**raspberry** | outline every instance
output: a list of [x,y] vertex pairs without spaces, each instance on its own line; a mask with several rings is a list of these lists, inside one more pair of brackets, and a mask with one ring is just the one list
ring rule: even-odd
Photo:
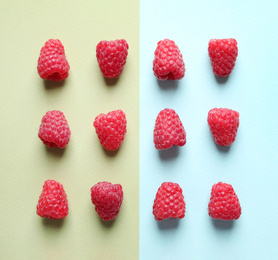
[[235,140],[237,132],[239,125],[239,113],[236,111],[230,109],[224,108],[214,108],[209,111],[207,120],[212,134],[215,141],[218,145],[223,146],[228,146],[232,144]]
[[57,40],[51,39],[49,39],[41,49],[37,67],[38,72],[41,78],[44,79],[55,81],[61,81],[67,78],[70,67],[67,60],[66,59],[64,48],[60,40],[56,39]]
[[179,184],[170,182],[164,182],[160,187],[157,192],[153,207],[153,213],[156,220],[159,221],[170,218],[177,218],[179,219],[184,218],[185,214],[185,206],[186,206],[182,192],[182,190]]
[[67,121],[64,115],[61,111],[57,111],[53,110],[54,111],[49,111],[43,116],[40,127],[38,135],[45,145],[46,145],[50,148],[58,147],[61,148],[65,148],[67,145],[70,139],[71,132],[68,125]]
[[177,113],[172,109],[167,108],[161,111],[160,111],[156,119],[154,131],[154,142],[156,149],[160,150],[165,149],[171,148],[173,145],[180,146],[181,146],[185,145],[186,141],[186,133],[183,126],[181,121]]
[[124,139],[126,132],[126,126],[127,122],[125,114],[122,110],[116,110],[108,113],[107,115],[102,113],[96,117],[93,124],[94,126],[100,142],[104,148],[110,151],[114,151],[120,147]]
[[208,50],[211,61],[214,74],[219,77],[225,77],[229,75],[232,71],[235,65],[236,60],[238,55],[237,41],[236,40],[232,38],[227,38],[229,39],[212,39],[209,41]]
[[234,220],[239,218],[241,214],[241,207],[238,198],[233,189],[232,185],[220,182],[218,183],[213,185],[210,200],[208,206],[209,216],[215,219],[230,220]]
[[65,192],[62,184],[54,180],[46,180],[43,186],[43,190],[39,198],[39,200],[37,206],[37,214],[42,217],[45,218],[56,219],[60,219],[65,218],[68,214],[68,205],[67,196]]
[[160,80],[179,80],[183,78],[184,77],[185,69],[185,65],[183,60],[182,55],[177,45],[176,45],[174,41],[168,39],[164,39],[166,40],[159,41],[157,45],[157,47],[155,51],[155,57],[153,63],[153,67],[154,75]]
[[104,77],[110,78],[110,79],[119,77],[122,72],[127,59],[128,51],[129,47],[127,41],[123,39],[119,40],[111,41],[103,41],[99,42],[96,48],[96,54],[97,60],[99,64],[100,69]]
[[123,193],[122,186],[119,184],[113,184],[109,182],[100,182],[94,185],[91,189],[91,198],[92,202],[95,206],[95,209],[99,216],[102,220],[107,221],[115,219],[119,212],[123,199]]

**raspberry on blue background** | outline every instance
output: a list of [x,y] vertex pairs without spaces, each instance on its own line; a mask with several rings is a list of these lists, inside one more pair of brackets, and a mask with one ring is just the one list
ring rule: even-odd
[[160,111],[156,119],[153,136],[154,143],[156,149],[161,150],[167,149],[172,147],[173,145],[178,146],[184,146],[186,143],[186,133],[184,129],[183,125],[177,113],[172,109],[167,108],[161,111]]
[[[140,259],[173,259],[173,251],[176,259],[223,259],[227,260],[258,259],[276,259],[278,254],[277,239],[278,226],[276,222],[278,207],[274,206],[275,199],[278,195],[277,182],[277,136],[278,122],[275,115],[278,109],[277,64],[278,21],[277,16],[278,2],[273,0],[269,2],[253,1],[174,1],[170,2],[165,0],[155,1],[140,0],[140,221]],[[169,220],[155,223],[151,213],[153,189],[167,179],[180,184],[186,193],[186,216],[184,221]],[[186,129],[187,149],[175,147],[164,151],[156,151],[151,140],[150,128],[158,112],[165,107],[170,107],[177,111]],[[156,79],[151,72],[154,48],[159,39],[174,39],[183,54],[186,65],[186,75],[182,80],[161,82]],[[212,185],[220,181],[232,184],[239,198],[243,212],[238,221],[223,221],[209,217],[208,212],[209,195]],[[240,122],[235,141],[229,146],[218,146],[213,139],[207,120],[209,110],[216,107],[230,108],[240,112]],[[218,78],[230,72],[234,59],[230,60],[231,66],[217,77],[214,73],[208,50],[209,39],[224,39],[230,37],[236,39],[239,52],[233,70],[229,76]],[[270,212],[272,217],[265,216]]]
[[238,53],[237,41],[235,39],[231,38],[226,38],[228,39],[211,39],[209,42],[208,47],[209,57],[210,57],[213,70],[214,74],[219,77],[226,77],[231,73],[234,68]]
[[179,80],[183,78],[185,73],[185,65],[183,59],[183,57],[178,47],[174,41],[173,40],[165,39],[166,40],[162,40],[157,43],[157,47],[155,51],[155,57],[153,61],[153,71],[155,76],[160,80]]
[[238,197],[237,196],[232,186],[232,185],[220,182],[218,183],[213,185],[211,192],[211,195],[208,207],[209,215],[211,217],[215,219],[228,220],[235,220],[239,218],[241,214],[241,208]]
[[156,195],[153,206],[153,212],[154,216],[157,221],[161,221],[165,219],[171,218],[175,219],[176,218],[180,219],[184,218],[186,205],[184,200],[184,196],[183,196],[181,187],[177,183],[169,182],[164,182],[159,188],[156,194]]
[[209,111],[208,114],[207,120],[213,137],[216,143],[221,146],[228,146],[232,144],[235,140],[237,133],[239,125],[239,112],[230,109],[224,108],[214,108]]

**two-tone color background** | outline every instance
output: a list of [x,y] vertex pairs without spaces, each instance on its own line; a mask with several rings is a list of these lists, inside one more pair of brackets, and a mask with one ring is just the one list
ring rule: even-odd
[[[278,99],[278,44],[278,4],[275,0],[261,1],[188,1],[106,0],[34,1],[1,0],[0,5],[0,139],[0,259],[86,259],[107,260],[198,259],[278,259],[278,223],[278,172],[277,165],[278,125],[277,121]],[[157,42],[165,37],[174,40],[182,52],[186,67],[185,77],[177,82],[160,82],[153,76],[152,63]],[[38,75],[36,69],[40,49],[49,38],[58,38],[64,43],[67,58],[71,67],[69,77],[62,83],[44,82]],[[187,134],[187,144],[183,147],[160,152],[154,148],[152,136],[156,116],[163,108],[173,108],[180,116]],[[180,183],[184,193],[187,209],[185,219],[156,222],[152,214],[152,205],[157,189],[165,180]],[[99,143],[93,127],[93,120],[100,113],[106,113],[115,109],[122,109],[127,115],[127,135],[121,148],[115,153],[106,152]],[[212,185],[220,180],[233,185],[241,203],[242,215],[238,221],[230,222],[213,221],[207,214],[207,206]],[[120,213],[113,223],[105,223],[99,220],[90,201],[90,188],[96,183],[103,180],[122,184],[124,191],[124,200]],[[116,80],[105,80],[100,72],[95,55],[95,47],[100,40],[126,39],[130,47],[126,65],[120,78]],[[240,111],[240,125],[236,142],[228,149],[219,148],[213,141],[206,121],[207,113],[213,107],[226,107]],[[61,221],[46,220],[36,216],[36,206],[43,184],[46,179],[55,179],[63,184],[68,195],[70,211],[68,217]],[[71,141],[65,150],[47,149],[37,136],[41,118],[49,110],[55,109],[63,111],[69,123],[72,134]],[[226,80],[218,80],[212,72],[207,50],[209,38],[237,38],[239,54],[234,71]]]

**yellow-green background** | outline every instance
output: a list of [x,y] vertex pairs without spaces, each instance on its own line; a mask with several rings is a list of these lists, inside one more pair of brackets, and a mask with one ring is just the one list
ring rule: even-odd
[[[0,115],[1,119],[0,134],[1,139],[0,154],[1,173],[0,254],[0,259],[138,259],[139,251],[139,96],[139,1],[82,0],[70,1],[64,0],[32,1],[2,0],[0,4],[0,73],[1,91],[0,100],[1,106]],[[64,45],[67,58],[71,67],[69,77],[62,83],[53,83],[42,80],[38,75],[36,67],[40,49],[49,38],[60,39]],[[127,115],[127,133],[123,145],[117,152],[111,153],[105,151],[100,144],[94,130],[93,120],[100,113],[105,113],[117,109],[122,109]],[[113,40],[119,38],[126,39],[130,47],[127,62],[123,72],[118,80],[105,80],[99,70],[95,55],[95,47],[100,40]],[[96,183],[103,180],[122,184],[124,191],[124,199],[120,213],[113,223],[104,223],[98,217],[90,200],[90,188]],[[69,207],[69,216],[62,221],[45,220],[36,215],[36,205],[46,179],[54,179],[62,183],[68,195]],[[49,110],[63,110],[71,129],[72,135],[69,144],[65,150],[46,148],[37,136],[41,118]]]

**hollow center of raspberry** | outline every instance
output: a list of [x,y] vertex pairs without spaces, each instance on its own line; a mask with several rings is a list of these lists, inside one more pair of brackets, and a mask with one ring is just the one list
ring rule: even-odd
[[175,80],[176,78],[176,76],[171,72],[169,72],[168,77],[169,80]]
[[52,74],[47,77],[48,80],[61,81],[62,79],[61,75],[59,74],[61,73],[56,72]]
[[50,142],[43,140],[44,144],[48,146],[50,148],[56,148],[57,146],[55,143],[51,142]]
[[55,219],[50,215],[52,214],[47,213],[43,215],[44,218]]

